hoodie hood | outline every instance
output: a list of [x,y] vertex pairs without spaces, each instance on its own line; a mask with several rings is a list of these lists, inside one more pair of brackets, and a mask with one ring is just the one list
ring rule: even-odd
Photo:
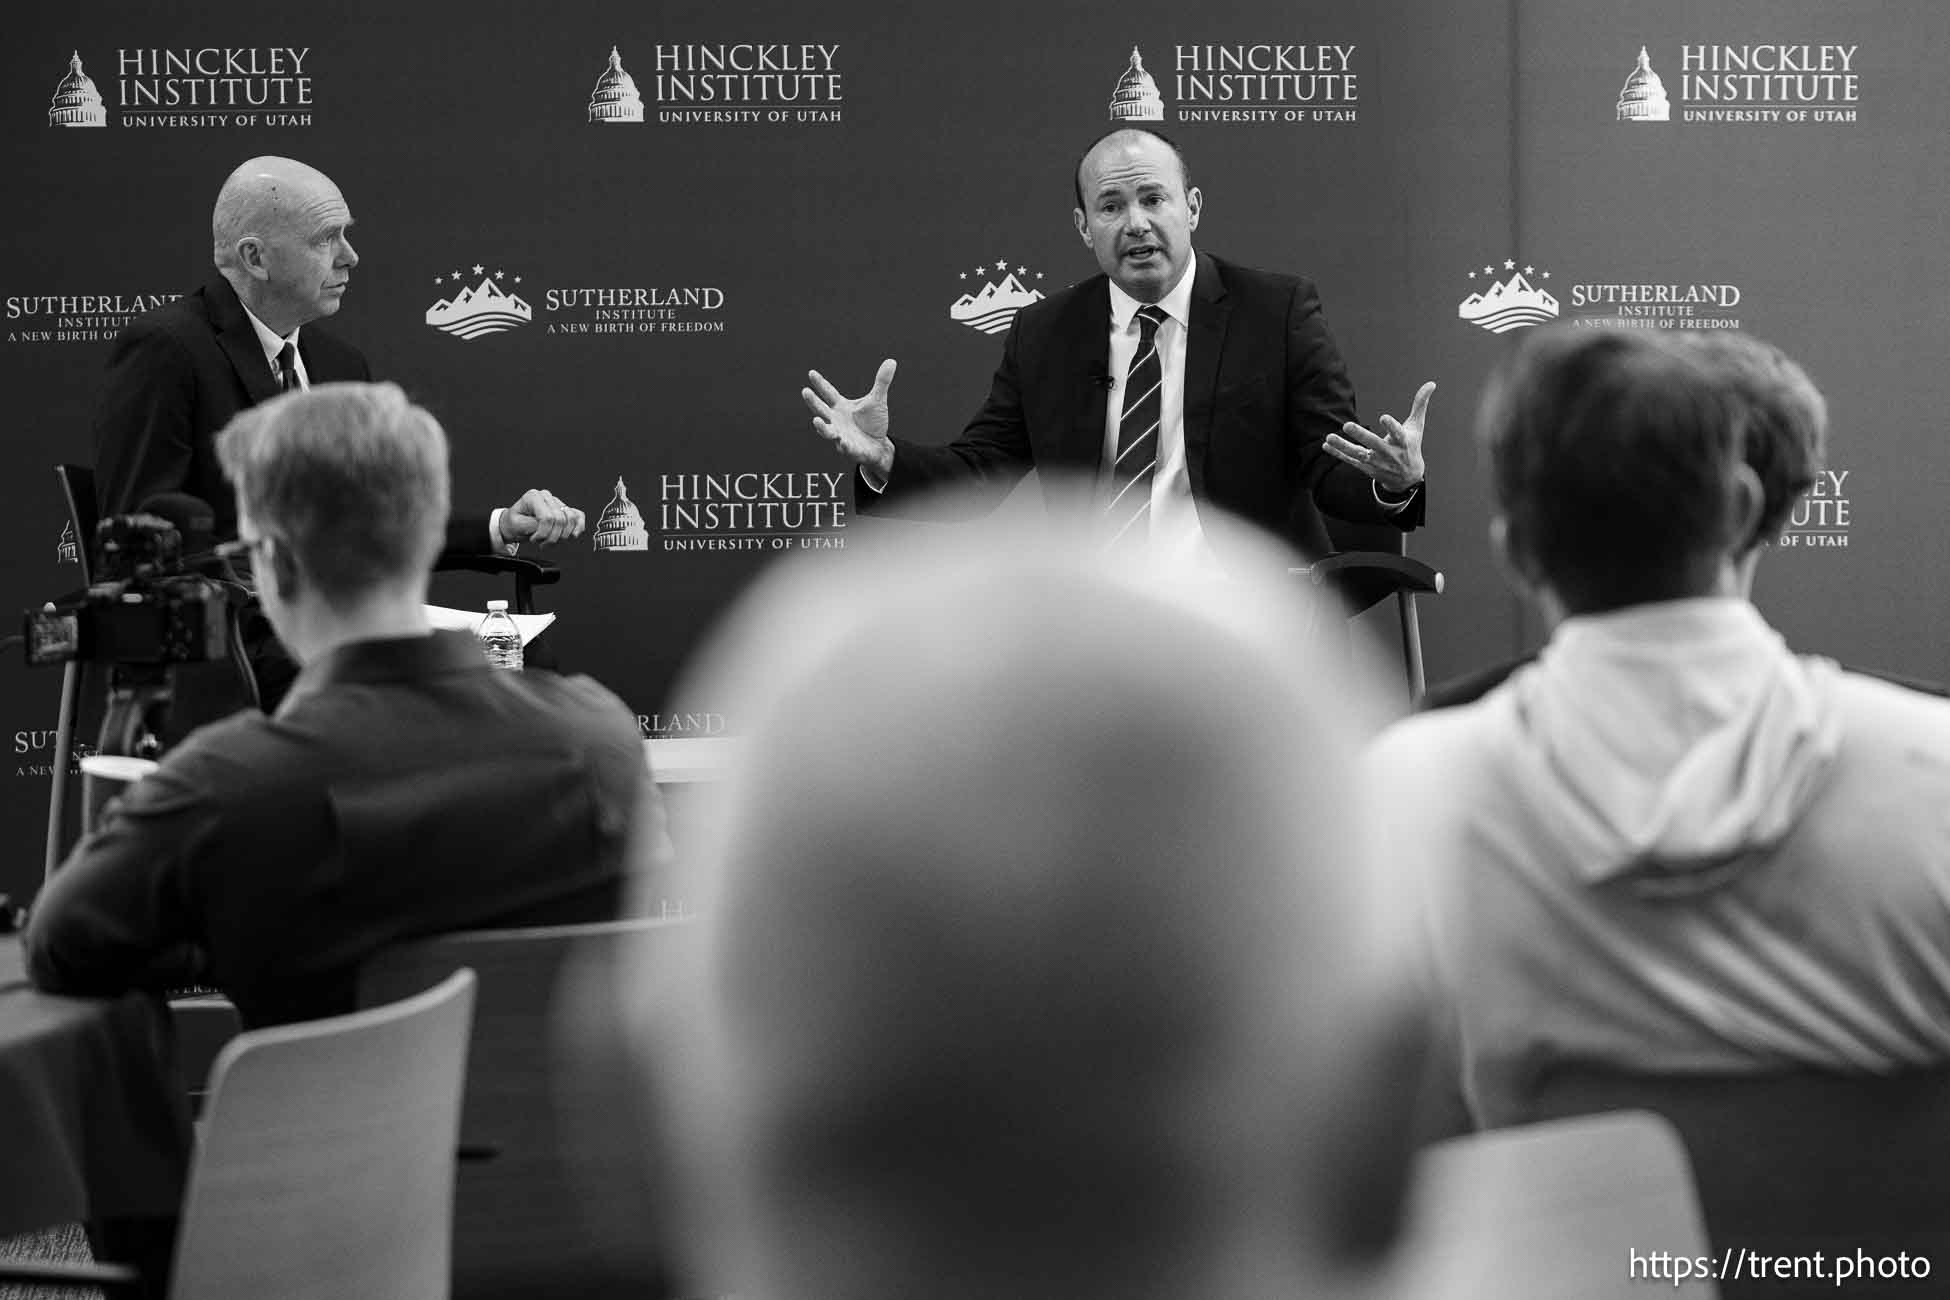
[[1562,847],[1563,859],[1589,883],[1624,881],[1643,894],[1698,893],[1714,888],[1789,834],[1826,780],[1840,746],[1839,669],[1828,660],[1793,655],[1748,601],[1698,597],[1565,620],[1533,666],[1512,678],[1509,697],[1517,716],[1516,793]]

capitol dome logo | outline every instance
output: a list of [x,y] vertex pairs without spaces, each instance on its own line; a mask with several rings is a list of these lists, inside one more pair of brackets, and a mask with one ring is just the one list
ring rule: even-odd
[[[974,280],[982,285],[973,293],[965,292],[952,303],[949,310],[951,319],[981,333],[991,335],[1007,331],[1019,309],[1046,297],[1041,291],[1025,285],[1021,277],[1030,275],[1026,267],[1018,266],[1011,272],[1007,260],[998,260],[993,265],[993,272],[1001,278],[990,278],[990,269],[979,265],[971,272],[960,272],[962,281]],[[1043,273],[1037,271],[1032,278],[1043,279]]]
[[1635,67],[1628,77],[1616,106],[1617,121],[1665,122],[1670,120],[1670,103],[1662,81],[1651,68],[1647,48],[1642,45]]
[[1473,281],[1480,276],[1487,278],[1488,288],[1471,292],[1458,306],[1458,317],[1490,332],[1500,334],[1545,323],[1560,316],[1560,303],[1549,292],[1532,284],[1528,277],[1534,275],[1549,279],[1550,271],[1537,272],[1535,266],[1525,266],[1519,271],[1513,259],[1506,259],[1502,268],[1510,273],[1507,279],[1498,281],[1494,265],[1485,265],[1480,272],[1470,271],[1469,278]]
[[612,499],[602,512],[593,533],[593,548],[597,551],[648,551],[648,539],[646,526],[638,507],[630,500],[624,480],[619,476],[614,486]]
[[606,68],[599,78],[588,104],[588,122],[605,124],[642,123],[644,119],[643,103],[633,78],[623,69],[618,48],[613,44]]
[[1114,121],[1162,121],[1165,117],[1164,102],[1153,77],[1145,70],[1138,47],[1133,45],[1127,67],[1118,80],[1109,103],[1110,118]]
[[103,100],[92,79],[85,73],[77,50],[71,54],[68,73],[59,83],[52,98],[48,112],[49,125],[64,127],[104,127],[108,124]]
[[[514,329],[532,322],[533,310],[529,303],[504,288],[504,283],[519,285],[522,277],[497,269],[490,274],[482,264],[474,264],[471,275],[481,277],[478,284],[462,290],[451,298],[443,297],[425,311],[426,324],[469,342],[485,335]],[[457,269],[444,277],[436,277],[436,286],[449,282],[462,285],[468,277]]]

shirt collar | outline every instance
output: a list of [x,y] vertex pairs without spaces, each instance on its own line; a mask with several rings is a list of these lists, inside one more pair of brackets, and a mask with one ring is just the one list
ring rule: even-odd
[[489,671],[474,636],[463,631],[434,631],[429,635],[353,642],[341,645],[303,667],[278,710],[279,717],[289,713],[298,703],[331,687],[348,684],[371,684],[410,681],[453,672]]
[[249,310],[248,306],[243,306],[244,311],[254,330],[266,355],[274,370],[276,369],[276,359],[287,340],[296,346],[300,327],[294,327],[288,337],[279,336]]
[[[1183,328],[1187,327],[1189,319],[1189,305],[1197,273],[1195,252],[1179,281],[1162,300],[1155,304]],[[1139,308],[1146,305],[1132,297],[1113,280],[1108,280],[1112,333],[1120,333],[1129,329],[1132,320]]]

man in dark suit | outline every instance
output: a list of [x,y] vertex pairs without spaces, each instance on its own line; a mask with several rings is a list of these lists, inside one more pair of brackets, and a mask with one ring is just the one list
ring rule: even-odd
[[[303,669],[275,715],[244,711],[199,730],[117,801],[53,876],[34,907],[27,938],[29,974],[42,989],[84,994],[208,982],[232,997],[247,1028],[350,1011],[359,963],[389,943],[454,929],[590,921],[618,916],[628,880],[668,854],[662,812],[631,709],[590,678],[492,670],[467,633],[433,633],[423,602],[448,505],[447,442],[438,424],[393,386],[337,383],[281,396],[241,414],[214,442],[239,499],[238,545],[252,552],[265,614]],[[367,523],[348,530],[339,521],[349,509]]]
[[865,397],[846,399],[815,370],[802,394],[818,431],[860,467],[862,513],[927,513],[922,495],[947,485],[975,486],[961,512],[992,504],[1028,470],[1082,470],[1094,480],[1090,495],[1115,535],[1141,537],[1167,556],[1198,562],[1213,556],[1198,513],[1207,504],[1231,510],[1315,557],[1331,549],[1321,514],[1413,528],[1424,518],[1422,428],[1433,383],[1418,391],[1407,421],[1384,416],[1379,436],[1354,422],[1353,391],[1310,281],[1245,268],[1192,250],[1203,199],[1174,143],[1154,131],[1121,127],[1094,143],[1077,165],[1075,227],[1104,273],[1023,309],[1015,317],[988,399],[955,443],[933,448],[889,436],[888,394],[896,362],[884,361]]
[[[239,165],[222,187],[212,215],[215,273],[192,294],[134,319],[115,339],[95,424],[98,505],[105,515],[130,512],[158,493],[185,492],[212,505],[218,539],[235,536],[236,505],[215,458],[211,439],[238,411],[287,390],[330,381],[371,379],[368,363],[360,351],[320,330],[316,322],[337,312],[359,258],[348,239],[353,216],[337,186],[321,172],[291,158],[259,157]],[[583,515],[539,488],[490,515],[468,514],[448,520],[445,551],[476,554],[525,542],[547,543],[581,534]]]

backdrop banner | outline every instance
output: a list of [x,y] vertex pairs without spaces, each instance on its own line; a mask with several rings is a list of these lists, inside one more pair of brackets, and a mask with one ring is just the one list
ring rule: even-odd
[[[1554,319],[1594,328],[1751,330],[1799,358],[1830,398],[1833,462],[1763,566],[1759,603],[1797,647],[1920,678],[1943,678],[1944,615],[1925,594],[1943,556],[1932,507],[1947,454],[1927,414],[1946,406],[1945,260],[1937,252],[1950,174],[1937,165],[1950,108],[1937,54],[1950,46],[1950,12],[1933,0],[1844,7],[1818,0],[1509,0],[1461,5],[1391,0],[1246,0],[1206,10],[1142,0],[1108,11],[1008,0],[973,6],[595,0],[543,10],[515,0],[277,8],[216,0],[188,9],[105,0],[91,6],[21,5],[1,56],[0,141],[11,183],[0,272],[0,374],[14,423],[1,446],[15,509],[0,585],[21,612],[80,584],[53,465],[94,459],[90,424],[111,337],[134,314],[192,290],[210,270],[210,205],[229,170],[257,153],[296,156],[333,176],[353,209],[359,264],[331,329],[437,414],[453,440],[456,507],[486,510],[542,485],[588,512],[588,535],[543,553],[566,571],[543,598],[561,617],[549,636],[564,667],[597,675],[634,706],[646,737],[735,734],[722,701],[670,698],[676,670],[732,595],[780,554],[842,551],[874,530],[945,526],[856,519],[849,469],[813,431],[798,395],[808,367],[862,392],[882,357],[895,356],[894,427],[909,438],[945,442],[978,406],[1015,310],[1096,270],[1072,225],[1072,169],[1084,146],[1119,119],[1151,124],[1179,140],[1206,201],[1196,244],[1236,261],[1314,278],[1368,420],[1405,413],[1420,381],[1439,381],[1428,423],[1429,522],[1409,547],[1448,573],[1447,594],[1424,602],[1423,634],[1433,680],[1533,647],[1539,634],[1490,563],[1471,414],[1487,371],[1531,326]],[[32,892],[52,767],[59,675],[13,656],[0,667],[0,730],[12,747],[0,784],[0,891]],[[442,577],[435,599],[471,609],[502,590],[485,578]]]

